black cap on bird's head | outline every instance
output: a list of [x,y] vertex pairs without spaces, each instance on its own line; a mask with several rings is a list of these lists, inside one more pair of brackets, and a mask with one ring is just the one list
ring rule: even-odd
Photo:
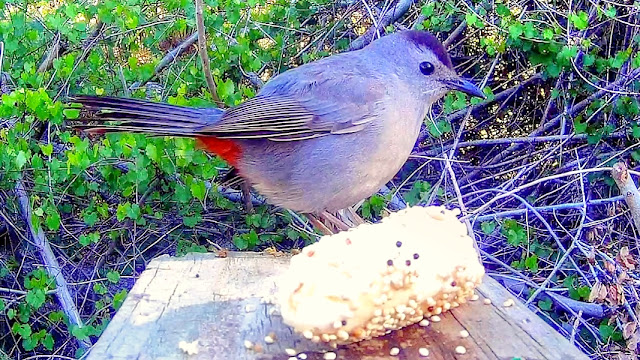
[[402,33],[407,37],[407,39],[416,46],[432,51],[441,63],[453,71],[453,65],[450,57],[446,49],[442,43],[433,35],[427,31],[409,30]]
[[[481,90],[471,82],[460,77],[456,74],[449,54],[444,46],[434,35],[427,31],[415,30],[409,30],[399,33],[403,36],[412,44],[424,51],[428,51],[446,68],[445,72],[450,76],[434,79],[440,82],[443,86],[450,90],[457,90],[476,97],[487,98]],[[419,63],[419,68],[422,74],[426,76],[432,75],[436,67],[430,61],[424,61]]]

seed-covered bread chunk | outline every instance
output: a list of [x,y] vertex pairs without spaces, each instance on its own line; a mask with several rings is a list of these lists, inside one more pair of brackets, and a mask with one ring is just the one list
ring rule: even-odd
[[364,224],[350,230],[322,238],[318,242],[307,247],[299,254],[292,257],[290,267],[278,283],[279,291],[277,299],[284,322],[312,341],[339,344],[354,342],[386,334],[457,306],[473,295],[475,287],[480,284],[484,271],[466,228],[457,218],[458,211],[447,210],[443,207],[412,207],[392,214],[377,224]]

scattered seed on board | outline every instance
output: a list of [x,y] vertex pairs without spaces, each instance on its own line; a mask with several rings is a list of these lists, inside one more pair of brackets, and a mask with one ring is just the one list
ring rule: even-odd
[[395,356],[399,354],[400,353],[400,349],[396,347],[392,347],[394,348],[391,348],[389,353],[391,356]]
[[479,297],[477,294],[473,294],[471,298],[468,300],[472,301],[476,301],[480,298]]
[[429,320],[424,319],[419,322],[419,324],[420,326],[425,327],[429,326],[430,323]]
[[422,347],[418,349],[419,354],[423,357],[427,357],[429,354],[429,350],[426,348]]
[[466,330],[461,330],[460,332],[460,336],[463,338],[465,338],[469,337],[469,332]]
[[297,355],[298,359],[302,360],[306,360],[307,359],[307,355],[305,353],[301,353]]
[[483,299],[485,300],[483,301],[485,305],[490,305],[492,303],[490,299],[486,298],[487,299]]
[[290,356],[295,356],[297,353],[295,349],[290,348],[286,348],[285,351],[286,354]]
[[253,344],[252,342],[248,340],[244,340],[244,345],[246,349],[251,349],[253,348]]
[[440,322],[441,320],[440,316],[436,315],[435,315],[430,318],[432,322]]
[[287,359],[289,360],[297,360],[299,359],[295,356],[292,356]]
[[268,335],[264,338],[265,343],[269,344],[273,344],[274,342],[274,338],[272,336]]
[[463,346],[458,346],[455,348],[455,352],[458,354],[465,354],[466,352],[466,348]]
[[511,299],[507,299],[503,304],[504,307],[510,307],[514,305],[515,305],[515,304],[514,300],[510,298]]
[[252,312],[256,311],[256,309],[257,309],[255,305],[251,304],[247,304],[245,307],[245,312],[249,313]]
[[326,360],[335,360],[337,358],[337,354],[333,352],[325,352],[323,358]]
[[313,332],[309,330],[305,330],[303,333],[303,336],[307,339],[312,339],[313,337]]

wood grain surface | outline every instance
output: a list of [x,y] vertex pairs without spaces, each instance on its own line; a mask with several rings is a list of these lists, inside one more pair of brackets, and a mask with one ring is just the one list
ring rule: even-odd
[[[427,326],[414,325],[383,337],[335,349],[311,342],[296,334],[283,323],[274,306],[268,303],[275,293],[277,276],[285,270],[289,260],[289,256],[277,257],[255,253],[231,253],[224,259],[211,254],[193,254],[180,258],[162,256],[153,260],[137,282],[124,303],[90,353],[88,360],[118,359],[228,359],[232,360],[253,359],[267,360],[290,359],[285,349],[294,349],[298,353],[304,353],[309,360],[323,359],[326,351],[333,351],[339,359],[387,360],[392,359],[588,359],[584,354],[516,299],[494,280],[487,276],[477,291],[481,298],[442,315],[439,322],[432,322]],[[190,355],[179,347],[180,342],[191,343],[198,351]],[[265,344],[265,337],[270,334],[275,336],[274,344]],[[419,348],[425,348],[430,352],[426,358],[419,355]],[[454,350],[459,346],[465,347],[466,354],[459,354]],[[514,306],[502,306],[509,298],[515,301]],[[400,350],[397,356],[389,355],[394,346]],[[250,349],[245,348],[245,339],[255,345]],[[460,334],[465,329],[470,335],[464,339]],[[484,299],[490,299],[492,304],[486,304]]]

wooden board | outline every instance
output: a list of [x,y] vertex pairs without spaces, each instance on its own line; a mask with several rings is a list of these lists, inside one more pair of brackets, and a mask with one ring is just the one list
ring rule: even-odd
[[[290,359],[284,349],[291,348],[306,354],[308,360],[323,359],[323,351],[332,350],[320,344],[315,344],[293,333],[273,311],[274,306],[264,301],[272,298],[276,289],[275,278],[286,269],[289,258],[245,252],[229,254],[227,258],[219,258],[212,254],[193,254],[180,258],[162,256],[153,260],[138,280],[126,300],[88,356],[89,360],[122,359],[256,359],[265,360]],[[589,359],[586,356],[489,277],[485,277],[484,283],[478,290],[481,299],[466,304],[441,316],[442,320],[425,327],[415,325],[379,338],[336,349],[337,359],[387,360],[392,359],[420,359],[418,348],[425,347],[430,353],[427,359]],[[178,346],[182,340],[188,343],[197,342],[197,354],[189,355]],[[247,350],[244,345],[245,339],[260,345],[261,351]],[[270,333],[276,334],[276,343],[267,345],[263,338]],[[467,354],[461,355],[453,350],[458,346],[464,346]],[[506,308],[502,305],[508,299],[515,299],[515,305]],[[400,353],[396,356],[389,355],[391,347],[399,347]],[[464,339],[460,336],[460,330],[467,330],[470,336]],[[491,299],[491,305],[483,303],[485,298]]]

